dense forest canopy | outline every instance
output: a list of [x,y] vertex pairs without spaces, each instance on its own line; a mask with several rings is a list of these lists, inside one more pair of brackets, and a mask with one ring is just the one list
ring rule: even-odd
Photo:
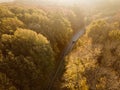
[[[59,75],[54,82],[51,90],[120,90],[120,4],[120,0],[80,0],[59,0],[61,1],[53,0],[15,0],[11,2],[9,0],[5,0],[4,3],[0,3],[0,90],[48,90],[47,88],[51,82],[61,61],[61,55],[64,59],[62,70],[62,74]],[[85,33],[76,41],[71,41],[72,37],[76,36],[76,33],[82,31],[83,29]],[[74,46],[69,53],[66,54],[65,51],[67,46],[73,46]],[[2,0],[0,2],[4,1]]]
[[[6,77],[8,84],[7,86],[5,83],[1,83],[1,89],[7,88],[14,88],[22,90],[38,90],[45,89],[48,84],[49,80],[51,80],[51,76],[53,75],[56,66],[55,65],[58,61],[59,63],[59,58],[61,53],[64,49],[73,35],[78,29],[83,27],[84,23],[83,22],[83,16],[80,12],[70,8],[62,8],[56,7],[56,9],[52,9],[51,7],[38,7],[40,8],[33,6],[32,7],[19,4],[5,3],[0,5],[0,54],[0,58],[1,62],[0,63],[1,81],[4,82],[4,77]],[[80,19],[77,19],[79,15]]]

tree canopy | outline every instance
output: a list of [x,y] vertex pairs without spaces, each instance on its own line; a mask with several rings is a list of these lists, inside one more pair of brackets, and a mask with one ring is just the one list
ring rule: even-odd
[[49,82],[52,71],[53,73],[54,67],[54,53],[52,49],[48,40],[42,35],[30,30],[24,29],[19,29],[14,32],[14,35],[3,34],[1,40],[1,45],[2,43],[1,49],[2,53],[2,60],[0,63],[0,72],[5,73],[6,75],[18,89],[20,88],[23,90],[29,89],[34,90],[36,90],[44,88],[46,83],[47,83],[47,79]]
[[[77,29],[82,27],[83,22],[82,19],[78,22],[77,17],[73,17],[76,13],[72,9],[68,8],[63,8],[52,9],[48,7],[42,8],[44,7],[38,7],[21,5],[12,3],[10,4],[0,4],[0,56],[0,89],[3,90],[5,89],[10,90],[44,90],[50,81],[57,66],[56,64],[57,62],[58,64],[60,55],[65,48],[66,46],[69,42],[72,36],[77,30]],[[82,17],[79,18],[83,18],[83,15],[78,15]],[[65,9],[67,12],[63,11]]]

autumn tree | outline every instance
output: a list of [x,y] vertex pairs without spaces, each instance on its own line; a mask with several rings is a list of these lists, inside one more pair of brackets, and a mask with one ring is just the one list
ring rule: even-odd
[[4,6],[0,6],[0,14],[1,12],[0,16],[0,20],[2,18],[9,17],[13,17],[14,15],[15,14],[11,12],[8,8]]
[[51,79],[51,74],[53,74],[54,70],[54,64],[55,62],[59,62],[59,57],[62,52],[65,48],[66,46],[69,42],[74,32],[83,26],[80,22],[82,22],[83,18],[77,18],[79,17],[81,12],[78,11],[76,14],[71,8],[69,13],[65,12],[69,10],[67,7],[66,10],[63,14],[63,9],[58,9],[57,12],[47,7],[47,9],[40,8],[30,7],[19,5],[8,4],[4,4],[0,6],[0,13],[1,11],[0,18],[0,77],[1,82],[5,82],[4,83],[0,83],[1,87],[5,89],[9,89],[10,88],[15,89],[26,90],[43,90],[48,84],[48,83]]
[[21,27],[22,29],[24,27],[24,23],[17,18],[16,17],[14,18],[2,18],[0,21],[0,33],[3,34],[13,34],[16,29]]
[[65,71],[63,75],[62,87],[60,88],[67,90],[74,90],[78,89],[83,90],[111,90],[109,89],[115,90],[119,90],[120,86],[120,81],[119,83],[120,78],[119,77],[120,73],[119,69],[120,63],[119,57],[120,59],[120,46],[120,41],[119,43],[120,37],[120,31],[118,28],[117,31],[115,25],[114,27],[114,22],[110,22],[103,20],[98,20],[96,21],[95,21],[87,27],[87,30],[85,35],[81,38],[79,40],[76,44],[75,47],[69,55],[68,54],[65,60],[66,60],[66,64]]
[[49,42],[48,41],[43,35],[35,33],[35,32],[30,30],[24,29],[17,29],[19,30],[15,31],[14,35],[11,35],[3,34],[1,40],[2,44],[1,49],[2,58],[0,64],[0,72],[5,73],[6,75],[18,89],[27,90],[37,90],[45,88],[45,87],[50,79],[51,73],[53,72],[54,64],[54,54]]
[[[119,35],[120,31],[119,30],[115,30],[113,29],[117,27],[110,27],[113,26],[113,23],[110,23],[106,22],[106,23],[103,21],[98,21],[96,22],[92,25],[91,24],[89,30],[90,32],[88,34],[89,38],[91,38],[93,45],[92,45],[94,49],[95,51],[95,49],[99,49],[100,51],[100,53],[96,56],[97,64],[94,68],[87,68],[85,72],[85,76],[87,77],[88,83],[89,88],[93,90],[93,89],[100,90],[111,90],[109,89],[115,90],[119,90],[120,86],[119,79],[119,74],[120,74],[118,69],[119,67],[119,45],[120,45],[119,41],[120,33]],[[100,23],[98,24],[95,23]],[[92,79],[93,78],[95,79]]]

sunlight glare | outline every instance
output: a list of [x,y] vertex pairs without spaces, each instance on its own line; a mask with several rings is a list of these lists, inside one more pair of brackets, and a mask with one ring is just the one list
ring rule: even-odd
[[[84,3],[84,4],[93,4],[95,2],[95,0],[78,0],[80,3]],[[97,1],[97,0],[96,0]]]
[[61,4],[68,4],[68,5],[81,3],[84,4],[92,4],[96,1],[99,1],[97,0],[51,0],[49,1],[55,2]]

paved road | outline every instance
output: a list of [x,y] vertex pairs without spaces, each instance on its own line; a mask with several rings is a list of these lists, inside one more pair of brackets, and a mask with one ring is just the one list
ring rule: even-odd
[[[85,32],[85,29],[81,29],[83,30],[78,31],[72,38],[66,49],[66,51],[62,53],[65,53],[65,55],[69,53],[72,49],[75,44],[79,39]],[[63,56],[63,58],[64,58],[64,57]]]
[[61,73],[62,68],[63,69],[64,62],[64,58],[72,49],[75,44],[79,39],[85,32],[85,29],[82,29],[80,30],[73,36],[68,45],[61,55],[60,58],[60,62],[58,67],[54,75],[54,76],[48,86],[46,90],[52,90],[52,87],[58,75],[59,76]]

